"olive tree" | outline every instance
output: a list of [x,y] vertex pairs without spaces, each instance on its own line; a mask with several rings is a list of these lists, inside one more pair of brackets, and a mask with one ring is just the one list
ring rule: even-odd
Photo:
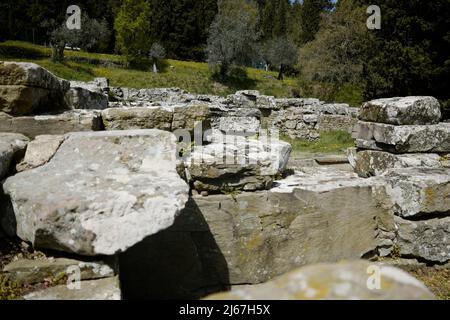
[[265,59],[271,66],[276,67],[279,72],[278,80],[283,80],[283,75],[286,67],[290,67],[295,65],[298,61],[298,49],[295,44],[290,38],[286,37],[279,37],[268,40],[263,46],[263,55]]

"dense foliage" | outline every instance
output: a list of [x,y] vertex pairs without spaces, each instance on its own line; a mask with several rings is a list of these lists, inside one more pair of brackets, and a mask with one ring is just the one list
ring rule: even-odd
[[74,40],[74,33],[67,34],[61,27],[66,17],[66,9],[73,1],[59,0],[3,0],[0,4],[0,39],[22,40],[44,45],[52,44],[54,48],[73,44],[85,50],[108,53],[118,53],[134,58],[150,59],[155,62],[163,57],[187,60],[208,61],[217,68],[222,77],[226,77],[234,67],[242,65],[264,67],[279,72],[280,80],[286,71],[291,75],[299,75],[299,95],[314,95],[322,99],[350,101],[356,105],[362,100],[378,97],[416,95],[433,95],[445,103],[450,100],[450,0],[412,1],[380,0],[376,3],[381,9],[381,30],[369,30],[366,25],[368,6],[374,4],[369,0],[123,0],[81,0],[76,2],[82,9],[85,22],[85,30]]

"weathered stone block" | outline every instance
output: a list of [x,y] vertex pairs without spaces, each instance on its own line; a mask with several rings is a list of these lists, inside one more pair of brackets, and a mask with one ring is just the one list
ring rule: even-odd
[[417,125],[436,124],[440,122],[441,117],[440,104],[436,98],[423,96],[421,97],[401,97],[374,100],[364,103],[361,108],[359,119],[363,121],[383,123],[397,125]]

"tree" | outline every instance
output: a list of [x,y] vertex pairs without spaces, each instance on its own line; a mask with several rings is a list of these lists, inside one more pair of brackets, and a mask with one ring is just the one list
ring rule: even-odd
[[156,43],[153,44],[148,55],[151,60],[153,64],[153,71],[154,73],[158,73],[158,71],[157,64],[159,60],[164,58],[166,54],[165,48],[160,44],[156,42]]
[[207,50],[208,62],[213,66],[219,66],[219,77],[223,80],[227,77],[232,66],[241,66],[251,63],[255,58],[255,48],[258,35],[256,28],[257,22],[257,9],[254,2],[243,0],[224,0],[219,2],[219,12],[211,26],[207,46]]
[[54,29],[51,33],[51,43],[53,47],[52,60],[61,62],[64,58],[64,50],[66,46],[73,47],[71,48],[78,47],[86,51],[91,51],[95,49],[104,48],[108,45],[111,33],[105,20],[99,22],[95,19],[90,19],[87,14],[83,14],[81,21],[81,29],[74,29],[72,30],[68,29],[65,23]]
[[284,37],[278,37],[267,41],[264,45],[263,53],[265,60],[269,62],[272,65],[277,67],[279,71],[278,80],[283,80],[283,74],[286,67],[290,67],[296,64],[298,60],[298,50],[296,46],[290,38]]
[[120,52],[126,55],[128,59],[132,60],[138,57],[146,55],[150,50],[153,42],[152,35],[152,31],[150,23],[151,19],[151,13],[149,4],[144,0],[124,0],[117,14],[114,25],[116,33],[116,49]]
[[[446,0],[421,1],[417,0],[405,1],[382,0],[377,3],[381,7],[382,21],[381,29],[370,31],[374,40],[367,44],[367,54],[364,60],[364,76],[366,80],[365,95],[367,99],[381,97],[415,95],[432,95],[442,100],[450,99],[450,43],[450,1]],[[367,7],[371,1],[357,1]]]
[[302,41],[304,43],[306,43],[313,40],[316,34],[319,30],[320,24],[320,17],[322,12],[327,9],[329,9],[333,6],[329,0],[304,0],[301,12]]

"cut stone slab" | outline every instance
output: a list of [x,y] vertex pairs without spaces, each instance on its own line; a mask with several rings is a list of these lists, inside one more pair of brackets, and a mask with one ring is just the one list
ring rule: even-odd
[[[404,271],[390,266],[377,264],[364,261],[351,261],[335,264],[318,264],[304,267],[289,273],[264,284],[255,286],[241,286],[229,292],[212,295],[205,299],[210,300],[435,300],[436,298],[424,284]],[[374,271],[370,270],[378,270],[381,278],[380,289],[370,288],[370,276]]]
[[136,108],[110,108],[102,111],[103,122],[106,130],[124,130],[147,129],[157,129],[170,131],[172,127],[173,113],[173,109],[166,107],[138,107]]
[[359,116],[359,119],[363,121],[383,123],[397,125],[417,125],[436,124],[440,122],[441,116],[440,104],[436,98],[425,96],[412,96],[410,97],[400,97],[374,100],[364,103],[361,108]]
[[175,137],[172,133],[158,130],[139,130],[135,131],[114,131],[90,133],[73,133],[68,135],[51,160],[43,166],[19,173],[5,181],[4,191],[11,198],[17,223],[17,234],[21,239],[33,243],[35,247],[52,249],[86,255],[112,255],[125,250],[149,236],[172,225],[175,218],[183,207],[188,197],[189,187],[179,176],[176,170],[177,163]]
[[437,218],[425,220],[419,220],[411,221],[403,219],[399,217],[395,217],[395,221],[398,228],[398,232],[396,245],[399,249],[401,255],[405,256],[419,258],[421,261],[425,260],[431,262],[443,264],[450,261],[450,217]]
[[103,110],[108,108],[108,96],[100,92],[93,91],[80,87],[71,87],[67,92],[65,96],[66,101],[71,109],[82,109],[99,110]]
[[[424,152],[433,153],[446,153],[450,152],[450,123],[442,123],[434,125],[416,125],[398,126],[386,124],[366,122],[359,121],[356,127],[356,139],[365,140],[368,146],[374,143],[377,147],[389,152],[396,153],[420,153]],[[360,143],[358,147],[364,146]]]
[[10,263],[4,267],[3,271],[8,278],[16,283],[23,285],[31,285],[45,282],[48,279],[56,279],[60,277],[67,276],[74,273],[74,270],[79,270],[80,280],[89,280],[113,277],[117,274],[117,265],[113,258],[109,264],[103,261],[85,261],[63,258],[47,258],[35,260],[21,259]]
[[37,112],[37,113],[54,110],[63,110],[68,108],[64,100],[64,96],[70,85],[68,81],[59,78],[37,64],[24,62],[0,62],[0,112],[4,112],[16,116],[26,115]]
[[223,136],[222,143],[216,142],[208,145],[195,147],[190,155],[185,162],[187,179],[194,184],[194,188],[198,191],[218,192],[222,191],[229,192],[235,190],[253,191],[268,189],[271,185],[277,175],[281,175],[286,168],[291,150],[291,144],[277,140],[268,141],[256,140],[239,136]]
[[34,138],[40,135],[59,135],[71,132],[90,131],[98,131],[103,129],[103,126],[100,113],[96,111],[78,110],[68,111],[60,114],[32,116],[12,117],[4,113],[0,113],[0,132],[13,132],[20,133],[30,138]]
[[28,294],[23,298],[26,300],[121,300],[121,291],[118,277],[112,277],[103,279],[84,281],[80,281],[81,289],[71,289],[66,285],[61,285]]
[[393,205],[392,210],[399,216],[406,218],[421,216],[430,216],[439,215],[444,216],[450,214],[450,169],[446,168],[400,168],[388,170],[382,177],[385,182],[385,190]]
[[211,128],[210,117],[211,117],[210,108],[207,104],[197,104],[194,103],[186,105],[177,105],[173,106],[173,112],[172,131],[179,129],[185,129],[191,132],[199,125],[201,124],[202,128],[202,132]]
[[[362,179],[355,174],[322,168],[311,168],[296,176],[276,182],[280,186],[267,191],[243,192],[232,195],[193,196],[172,227],[146,239],[121,255],[120,270],[124,288],[134,298],[197,298],[220,288],[244,283],[255,284],[264,282],[304,265],[321,262],[335,262],[345,259],[358,259],[375,250],[387,240],[380,238],[380,228],[394,232],[395,228],[392,213],[380,206],[374,195],[374,185],[383,186],[375,178]],[[157,256],[157,259],[142,259],[143,256]]]
[[355,165],[355,172],[361,177],[368,177],[381,175],[390,169],[397,168],[420,167],[439,168],[443,167],[441,160],[441,156],[437,154],[402,154],[404,155],[393,154],[386,152],[370,150],[365,150],[357,153],[357,159]]
[[0,180],[9,172],[12,162],[20,160],[19,158],[25,153],[29,139],[21,134],[9,133],[0,133]]
[[66,138],[62,135],[43,135],[41,136],[37,136],[35,140],[31,141],[28,145],[23,161],[17,165],[16,169],[19,172],[35,168],[43,165],[50,161],[64,140]]

